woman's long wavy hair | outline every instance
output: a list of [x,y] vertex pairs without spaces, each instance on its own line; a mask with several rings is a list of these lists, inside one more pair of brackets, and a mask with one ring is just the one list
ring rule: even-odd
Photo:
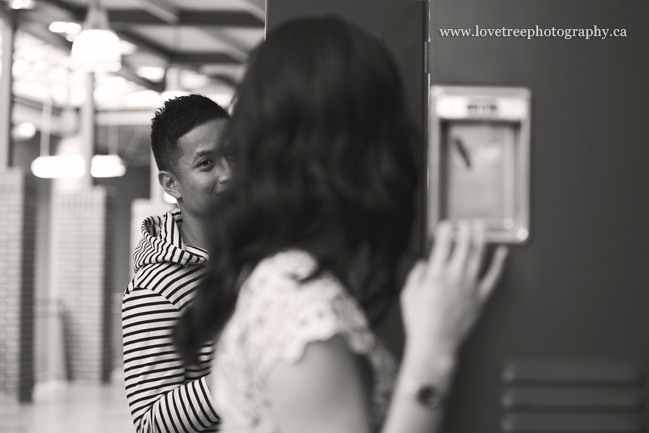
[[[236,156],[230,188],[223,194],[214,213],[209,275],[175,330],[175,344],[188,362],[195,362],[201,345],[221,331],[233,313],[241,283],[248,271],[264,258],[282,250],[299,248],[312,254],[320,265],[312,277],[329,271],[342,281],[361,304],[371,321],[377,320],[395,297],[398,262],[409,243],[414,216],[414,202],[418,179],[418,169],[415,156],[419,134],[413,127],[406,113],[398,71],[385,46],[377,37],[338,18],[329,16],[294,20],[277,27],[254,52],[237,93],[236,104],[226,137]],[[352,278],[351,257],[365,257],[361,282]]]

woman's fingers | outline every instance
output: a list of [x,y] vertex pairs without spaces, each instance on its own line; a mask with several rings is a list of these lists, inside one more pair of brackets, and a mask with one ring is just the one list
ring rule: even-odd
[[483,220],[475,220],[471,226],[472,236],[471,252],[467,260],[466,275],[467,280],[472,281],[476,280],[482,262],[485,245],[485,225]]
[[428,261],[427,272],[428,275],[432,275],[438,273],[445,267],[453,244],[453,231],[450,222],[446,221],[439,222],[439,224],[435,232],[435,241],[432,254]]
[[436,231],[435,246],[428,261],[420,261],[413,267],[408,276],[405,289],[401,295],[404,324],[409,341],[424,344],[434,344],[454,352],[460,345],[479,316],[485,300],[493,290],[502,271],[507,254],[507,248],[501,246],[497,248],[484,278],[477,280],[485,245],[485,231],[484,224],[480,222],[469,223],[465,221],[460,223],[457,237],[453,232],[451,224],[447,222],[441,222]]
[[466,271],[467,260],[470,253],[472,241],[472,236],[470,222],[466,220],[461,220],[458,224],[458,228],[457,241],[452,256],[449,261],[449,271],[453,273],[453,277],[458,281],[462,280]]
[[487,299],[495,287],[502,272],[503,267],[508,254],[508,249],[504,246],[499,246],[496,250],[489,268],[482,280],[480,282],[478,288],[478,296],[483,302]]
[[441,222],[436,230],[435,245],[428,265],[427,276],[433,276],[447,273],[450,278],[457,281],[463,280],[472,282],[476,279],[483,253],[485,240],[484,229],[484,223],[479,220],[471,222],[463,220],[458,223],[457,237],[455,235],[451,223],[447,221]]

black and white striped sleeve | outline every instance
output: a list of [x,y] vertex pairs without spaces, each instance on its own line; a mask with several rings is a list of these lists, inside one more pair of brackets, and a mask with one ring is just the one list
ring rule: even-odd
[[122,320],[125,387],[128,401],[137,433],[155,433],[159,432],[186,433],[209,431],[216,431],[215,427],[219,419],[214,408],[214,402],[204,376],[190,381],[183,361],[173,346],[172,337],[173,328],[180,316],[180,311],[164,297],[148,289],[134,289],[124,296],[122,307]]

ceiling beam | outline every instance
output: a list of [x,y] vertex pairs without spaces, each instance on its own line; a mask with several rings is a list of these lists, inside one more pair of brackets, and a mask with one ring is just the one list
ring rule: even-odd
[[[264,28],[264,21],[251,13],[247,11],[217,10],[170,10],[155,6],[153,0],[146,0],[142,9],[108,9],[107,11],[111,27],[118,28],[136,25],[166,25],[189,26],[216,26],[246,28]],[[42,4],[49,4],[67,12],[68,19],[83,22],[87,12],[87,8],[69,4],[60,0],[45,0]],[[37,8],[32,11],[37,12]]]
[[172,25],[176,25],[180,19],[177,8],[163,0],[139,0],[138,4],[139,3],[143,9],[147,10],[151,14],[164,21]]
[[244,0],[250,7],[249,11],[254,15],[265,23],[266,19],[266,0]]
[[[256,11],[230,10],[208,10],[180,9],[168,4],[163,0],[138,0],[141,9],[136,8],[126,9],[107,9],[111,25],[115,23],[135,25],[158,24],[169,24],[193,26],[201,25],[252,28],[264,28],[265,24],[264,19],[261,13],[264,0],[246,0]],[[74,20],[84,22],[87,12],[87,7],[61,0],[41,0],[37,9],[45,3],[72,14]]]
[[71,43],[63,38],[51,32],[45,27],[44,27],[39,23],[26,21],[21,21],[19,28],[25,32],[50,45],[63,51],[69,51],[71,48]]
[[122,62],[122,68],[118,71],[112,73],[122,77],[128,80],[144,87],[147,89],[157,91],[155,92],[160,92],[164,91],[165,87],[165,83],[161,82],[157,83],[142,77],[138,75],[129,67]]
[[180,11],[180,24],[194,25],[203,25],[233,27],[256,28],[263,29],[265,25],[264,21],[246,11],[210,11],[188,10]]
[[245,46],[239,41],[234,38],[221,27],[208,27],[204,26],[199,28],[210,36],[219,40],[229,47],[224,52],[242,63],[246,62],[248,58],[248,52],[249,48]]
[[163,59],[164,61],[169,62],[173,54],[170,50],[160,44],[152,42],[148,39],[141,36],[130,31],[124,30],[120,31],[116,30],[116,32],[120,38],[135,45],[140,49]]
[[186,52],[172,51],[160,45],[152,43],[140,36],[132,32],[122,31],[118,33],[119,37],[138,46],[162,58],[168,63],[174,63],[182,66],[185,65],[194,67],[198,64],[242,64],[245,60],[238,59],[234,53],[218,52]]
[[[177,19],[173,24],[179,26],[214,26],[264,29],[264,21],[252,14],[246,11],[241,11],[197,10],[177,10]],[[110,25],[114,27],[122,27],[131,25],[158,25],[169,24],[169,21],[161,18],[160,15],[154,15],[149,10],[141,9],[108,9],[108,13]]]
[[177,52],[172,56],[171,61],[178,64],[189,64],[193,65],[212,64],[218,63],[219,64],[241,64],[242,62],[223,52]]
[[[169,25],[166,22],[146,11],[139,9],[131,9],[127,10],[111,10],[117,20],[110,19],[110,24],[117,33],[119,37],[160,58],[167,63],[174,62],[182,65],[184,54],[176,54],[167,48],[133,32],[131,27],[148,20],[148,24]],[[85,19],[86,8],[69,3],[62,0],[40,0],[39,7],[23,15],[30,20],[48,24],[53,19],[64,19],[81,22]],[[180,9],[175,11],[170,9],[168,13],[176,13],[180,18],[177,25],[184,25],[182,20],[197,21],[202,21],[201,27],[206,27],[205,21],[209,21],[214,25],[225,25],[225,23],[254,24],[263,28],[264,23],[252,15],[245,12],[231,11],[217,12],[221,18],[211,21],[214,15],[207,15],[207,20],[204,18],[196,19],[206,11],[193,11],[188,15]],[[213,36],[232,48],[229,53],[214,52],[210,53],[202,53],[203,60],[198,53],[189,55],[192,64],[201,63],[213,63],[240,64],[246,61],[243,55],[247,55],[238,44],[212,33]],[[140,0],[163,7],[161,0]]]
[[34,10],[38,11],[42,5],[47,4],[54,6],[59,9],[71,13],[76,21],[84,22],[87,11],[86,7],[71,3],[61,0],[46,0],[44,1],[39,1],[36,8]]
[[[181,16],[179,9],[163,0],[138,0],[144,10],[138,10],[133,13],[120,14],[133,22],[150,20],[151,23],[158,23],[151,19],[153,15],[155,19],[162,20],[176,28],[182,25]],[[242,63],[246,61],[248,56],[246,47],[242,46],[240,42],[230,36],[224,31],[222,26],[205,26],[200,28],[227,46],[225,53]],[[118,14],[114,12],[109,19],[114,27],[124,27],[124,31],[130,29],[133,24],[125,24]],[[135,15],[139,15],[140,19]]]
[[[138,9],[110,11],[117,20],[117,25],[111,20],[111,24],[120,38],[134,44],[141,50],[152,54],[168,64],[176,64],[199,72],[200,66],[207,64],[242,65],[247,57],[247,48],[231,38],[225,32],[219,31],[219,26],[258,28],[264,28],[264,21],[252,13],[233,11],[216,12],[212,11],[187,11],[179,10],[161,0],[139,0],[140,6],[146,10]],[[164,46],[139,35],[132,30],[139,20],[160,25],[169,25],[173,20],[175,25],[195,25],[232,48],[224,52],[203,52],[191,53],[175,52]],[[64,50],[69,50],[71,46],[70,42],[48,30],[47,25],[54,20],[83,22],[88,8],[60,0],[40,0],[37,8],[29,11],[19,11],[18,18],[24,30],[36,37]],[[159,91],[164,89],[164,82],[157,83],[138,76],[128,65],[128,56],[122,68],[117,74],[148,89]],[[233,86],[236,81],[226,76],[214,76],[214,78]],[[120,29],[120,22],[124,28]]]
[[47,29],[50,23],[56,21],[69,21],[82,22],[84,18],[75,12],[67,9],[63,9],[53,4],[45,2],[39,2],[37,7],[33,9],[17,10],[17,17],[20,23],[38,23],[43,26],[44,29]]
[[[108,13],[108,18],[110,27],[115,30],[122,29],[127,29],[137,25],[145,25],[166,26],[170,24],[167,21],[153,14],[146,10],[140,9],[112,9],[107,11]],[[177,20],[174,25],[178,24]]]
[[233,89],[236,89],[238,85],[238,81],[232,77],[224,74],[212,74],[208,76],[211,78],[216,79],[229,86]]

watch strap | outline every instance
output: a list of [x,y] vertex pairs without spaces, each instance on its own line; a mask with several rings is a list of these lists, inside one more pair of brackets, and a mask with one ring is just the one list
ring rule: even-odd
[[431,384],[422,383],[406,375],[400,375],[394,387],[394,394],[407,399],[413,400],[423,407],[429,410],[433,410],[444,404],[444,397],[439,388]]

